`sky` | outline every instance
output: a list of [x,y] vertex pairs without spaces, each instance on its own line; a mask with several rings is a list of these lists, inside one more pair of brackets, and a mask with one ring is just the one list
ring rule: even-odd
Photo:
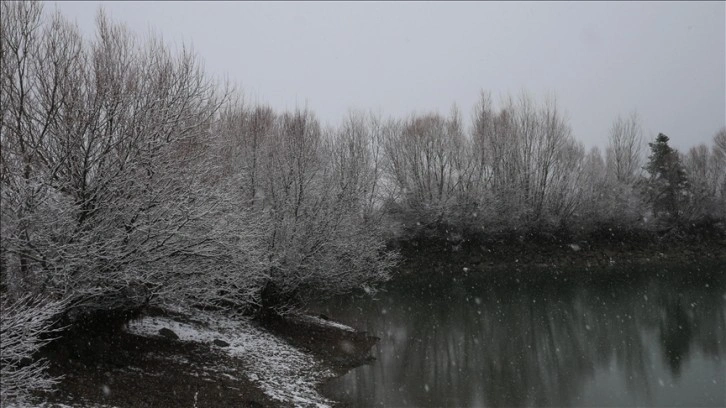
[[446,115],[455,102],[467,120],[482,91],[489,91],[495,99],[526,91],[539,100],[552,93],[567,116],[574,136],[588,147],[606,147],[609,128],[616,117],[638,111],[647,139],[652,140],[660,131],[670,137],[672,146],[683,150],[700,143],[710,144],[715,133],[726,124],[726,2],[243,2],[82,2],[47,2],[46,10],[57,9],[89,35],[93,35],[96,13],[101,4],[114,21],[124,23],[136,34],[160,33],[169,45],[191,44],[210,74],[237,83],[248,101],[268,104],[279,110],[309,106],[323,123],[338,124],[350,110],[371,111],[394,117],[437,111]]

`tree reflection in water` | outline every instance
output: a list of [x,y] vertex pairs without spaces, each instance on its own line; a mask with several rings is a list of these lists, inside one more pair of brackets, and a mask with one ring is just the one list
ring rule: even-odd
[[[329,391],[334,398],[365,406],[558,406],[659,404],[674,389],[685,405],[723,405],[726,400],[726,366],[722,360],[726,349],[726,285],[722,265],[709,273],[693,270],[617,271],[612,274],[570,273],[553,274],[540,272],[536,283],[527,278],[526,274],[483,278],[455,278],[432,273],[426,280],[410,278],[392,283],[379,298],[340,299],[321,308],[334,318],[367,330],[383,338],[376,348],[377,360],[370,365],[359,368],[330,384]],[[687,371],[692,378],[680,386],[680,379]],[[663,402],[669,405],[679,405],[673,399]]]

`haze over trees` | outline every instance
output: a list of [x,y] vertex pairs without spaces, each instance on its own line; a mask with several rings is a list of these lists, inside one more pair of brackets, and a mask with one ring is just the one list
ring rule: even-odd
[[[655,231],[705,221],[715,224],[726,219],[726,128],[719,131],[712,146],[697,146],[684,155],[669,147],[662,134],[652,143],[649,161],[644,158],[643,133],[636,115],[615,119],[605,157],[596,149],[586,153],[554,98],[538,101],[525,93],[496,103],[486,92],[473,110],[471,129],[464,127],[461,112],[416,114],[398,119],[351,112],[336,128],[323,128],[309,108],[280,113],[264,105],[250,105],[229,87],[211,80],[192,50],[170,48],[157,38],[140,39],[99,12],[96,36],[88,40],[63,15],[44,13],[39,2],[3,3],[0,41],[0,167],[2,240],[0,247],[0,292],[2,299],[3,400],[23,397],[23,392],[5,390],[44,388],[52,383],[42,377],[42,366],[27,368],[22,363],[42,342],[38,337],[60,317],[83,311],[135,310],[144,306],[178,302],[242,313],[299,306],[312,298],[372,287],[387,279],[399,256],[386,247],[390,239],[411,237],[425,226],[456,229],[469,233],[568,231],[574,234],[605,227]],[[31,331],[20,334],[17,322],[22,314],[38,316]]]

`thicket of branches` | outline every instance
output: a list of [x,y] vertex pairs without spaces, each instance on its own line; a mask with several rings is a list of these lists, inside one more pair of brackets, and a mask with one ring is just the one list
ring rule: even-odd
[[222,173],[235,180],[234,189],[241,193],[240,209],[265,221],[265,233],[262,239],[268,262],[261,288],[261,306],[280,304],[298,304],[315,296],[343,293],[355,288],[365,287],[372,288],[376,282],[387,279],[388,273],[396,261],[396,254],[386,250],[380,215],[375,209],[382,157],[374,131],[363,117],[353,116],[339,129],[323,129],[310,110],[301,110],[280,114],[267,107],[235,103],[223,110],[217,123],[217,135],[226,169]]
[[[81,310],[134,310],[146,305],[173,302],[238,311],[297,306],[312,298],[366,288],[386,279],[398,256],[385,248],[389,239],[414,236],[425,226],[450,227],[482,233],[611,227],[650,230],[699,221],[715,222],[726,219],[726,128],[715,135],[713,147],[698,146],[683,155],[668,146],[668,137],[661,135],[652,143],[649,157],[637,115],[615,119],[605,155],[596,149],[585,153],[553,97],[540,102],[525,94],[496,103],[483,93],[468,130],[457,107],[448,114],[414,114],[401,120],[351,112],[336,128],[323,128],[309,109],[281,113],[262,105],[249,105],[230,88],[209,78],[195,54],[187,48],[171,49],[157,38],[140,39],[99,12],[95,37],[83,38],[77,27],[58,14],[46,15],[39,2],[3,3],[0,30],[0,291],[3,296],[3,374],[23,379],[27,372],[38,380],[9,397],[20,398],[35,384],[41,388],[51,385],[39,366],[18,364],[38,347],[38,334],[50,329],[58,314]],[[12,331],[23,318],[34,323],[30,332]]]
[[221,285],[238,289],[232,296],[250,297],[253,291],[252,276],[263,268],[258,236],[263,227],[243,211],[236,211],[238,198],[217,176],[215,159],[211,154],[211,127],[226,96],[202,71],[198,59],[188,50],[173,52],[156,39],[139,42],[131,34],[99,13],[96,38],[88,42],[59,14],[43,20],[40,3],[2,3],[2,96],[0,176],[2,181],[2,284],[9,293],[43,293],[61,298],[72,297],[74,305],[105,309],[134,307],[148,303],[152,298],[179,297],[200,303],[213,302]]
[[0,387],[0,402],[3,406],[10,402],[26,403],[31,391],[40,390],[51,390],[58,380],[46,375],[47,363],[44,359],[35,359],[34,355],[37,350],[52,340],[50,336],[49,329],[58,317],[64,306],[61,302],[50,301],[30,295],[23,296],[18,299],[10,300],[6,298],[5,293],[0,293],[0,304],[2,311],[0,322],[0,363],[0,375],[2,379],[2,387]]

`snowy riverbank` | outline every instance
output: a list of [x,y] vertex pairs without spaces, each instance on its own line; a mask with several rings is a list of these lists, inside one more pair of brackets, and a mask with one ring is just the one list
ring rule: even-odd
[[200,312],[194,312],[188,322],[184,322],[168,317],[145,317],[129,324],[127,329],[130,333],[142,336],[159,336],[162,329],[170,330],[177,335],[180,341],[198,343],[223,351],[231,358],[240,360],[247,369],[242,372],[229,373],[228,376],[243,376],[260,387],[270,398],[286,405],[323,407],[330,406],[331,402],[320,395],[316,390],[316,386],[325,380],[334,377],[334,373],[313,356],[299,350],[263,329],[255,326],[247,320],[234,320],[221,316]]
[[104,330],[92,325],[85,328],[77,327],[67,332],[42,353],[49,362],[50,375],[63,376],[54,393],[37,395],[36,403],[28,406],[48,408],[87,407],[91,408],[130,407],[270,407],[328,407],[336,404],[318,391],[323,383],[346,372],[352,365],[351,358],[367,355],[374,338],[358,332],[352,328],[318,317],[299,315],[275,318],[270,325],[244,317],[234,318],[215,313],[177,307],[149,310],[141,316],[111,330]]

